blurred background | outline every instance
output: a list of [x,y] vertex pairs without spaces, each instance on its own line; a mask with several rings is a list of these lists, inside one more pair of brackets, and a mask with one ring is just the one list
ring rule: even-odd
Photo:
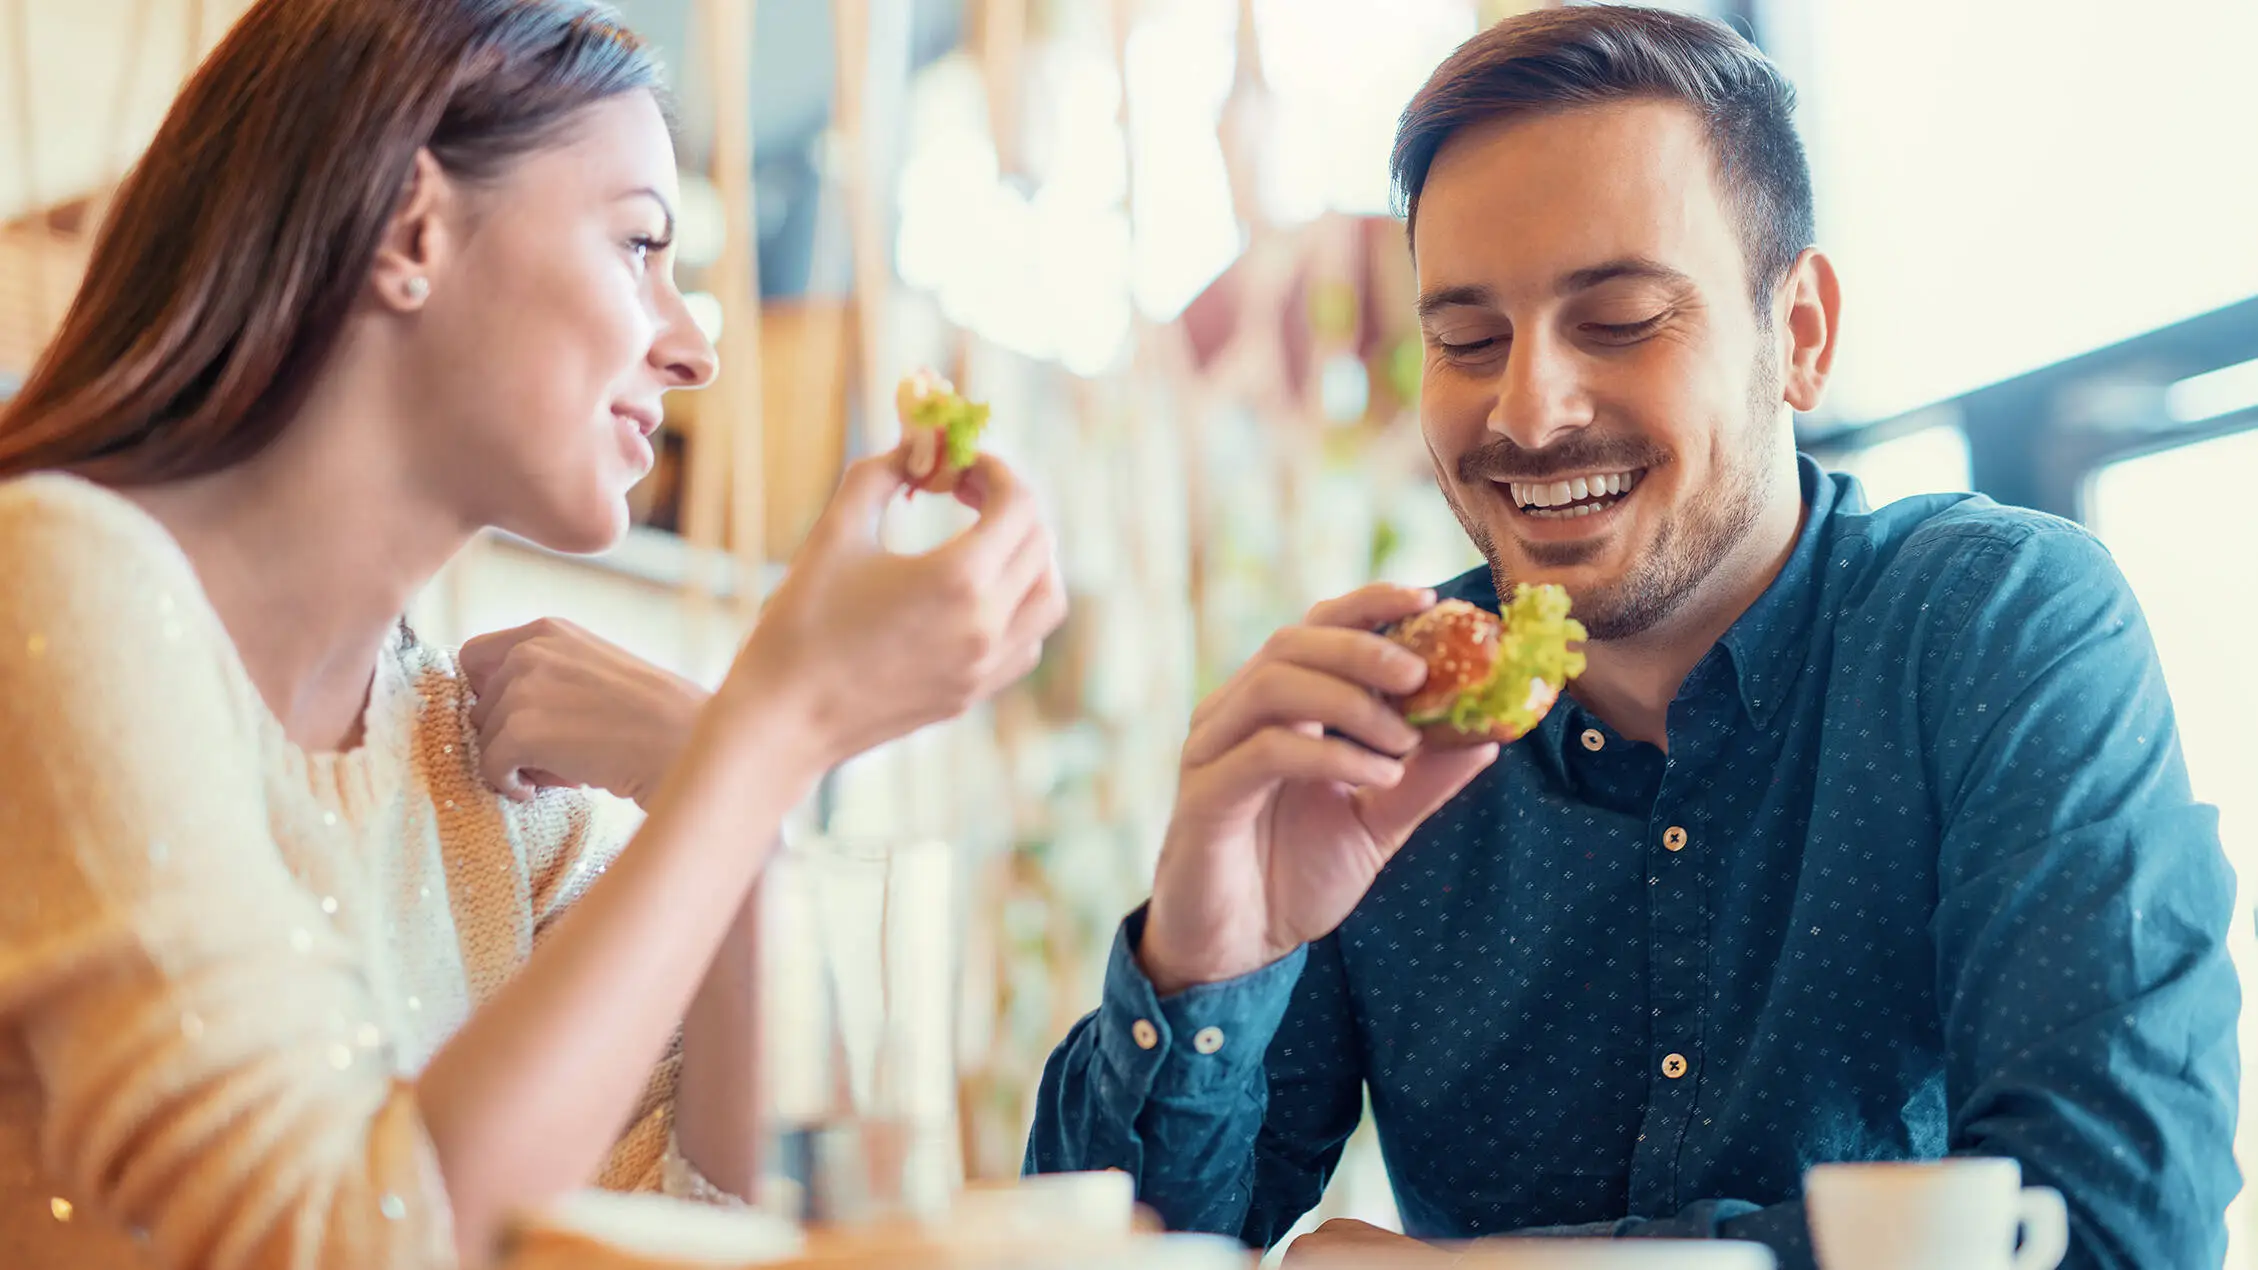
[[[1034,1085],[1049,1048],[1092,1003],[1115,923],[1143,895],[1171,797],[1176,748],[1192,704],[1282,621],[1371,577],[1432,583],[1479,562],[1431,486],[1415,422],[1419,356],[1401,228],[1389,214],[1385,156],[1397,113],[1440,58],[1481,25],[1535,4],[1481,0],[615,0],[623,16],[664,50],[679,91],[683,277],[726,365],[712,391],[673,397],[660,470],[639,490],[631,539],[601,559],[565,559],[501,537],[476,544],[410,615],[422,634],[447,641],[543,615],[565,616],[687,675],[715,680],[846,459],[893,443],[891,385],[906,369],[930,364],[996,408],[990,446],[1030,474],[1052,511],[1076,608],[1035,678],[970,719],[921,734],[835,774],[795,829],[831,841],[947,844],[952,876],[924,892],[945,918],[951,991],[912,995],[909,1026],[951,1050],[958,1164],[972,1178],[1016,1171]],[[1864,479],[1872,500],[1965,489],[2083,521],[2104,537],[2139,592],[2163,651],[2199,796],[2219,805],[2237,868],[2258,869],[2258,688],[2247,649],[2258,620],[2258,520],[2244,503],[2258,474],[2258,116],[2246,60],[2258,43],[2258,4],[2240,0],[1709,0],[1673,5],[1728,20],[1780,62],[1800,88],[1825,245],[1845,279],[1844,346],[1827,410],[1798,421],[1805,448]],[[0,0],[0,400],[36,355],[73,292],[93,224],[181,82],[246,0]],[[1358,1139],[1323,1213],[1392,1217],[1378,1153]],[[915,505],[890,530],[906,546],[950,531],[953,509]],[[2248,919],[2237,924],[2238,958],[2258,969]]]

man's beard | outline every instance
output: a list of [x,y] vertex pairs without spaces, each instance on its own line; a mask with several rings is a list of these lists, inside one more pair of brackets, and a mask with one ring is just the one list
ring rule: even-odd
[[[1761,358],[1755,373],[1747,413],[1719,469],[1675,514],[1662,517],[1650,548],[1611,583],[1591,587],[1573,596],[1574,612],[1594,641],[1625,640],[1645,633],[1661,623],[1731,555],[1758,521],[1776,480],[1773,458],[1778,406],[1778,374],[1768,358]],[[1668,455],[1642,440],[1590,437],[1580,432],[1542,451],[1530,451],[1503,436],[1461,458],[1456,466],[1459,482],[1470,487],[1501,473],[1532,480],[1558,473],[1655,469],[1671,461]],[[1447,501],[1490,566],[1500,601],[1510,601],[1514,580],[1485,522],[1453,497],[1448,483],[1438,480]],[[1599,549],[1596,543],[1521,543],[1533,567],[1559,569],[1586,563]]]

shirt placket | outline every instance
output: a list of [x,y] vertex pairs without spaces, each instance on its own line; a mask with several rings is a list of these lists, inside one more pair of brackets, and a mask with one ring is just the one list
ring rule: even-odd
[[1649,970],[1648,1096],[1628,1189],[1633,1216],[1670,1216],[1687,1202],[1679,1193],[1677,1165],[1685,1135],[1695,1118],[1703,1066],[1707,1002],[1710,998],[1706,860],[1714,845],[1707,840],[1689,774],[1702,769],[1701,741],[1730,723],[1702,705],[1672,712],[1673,745],[1647,825],[1644,842],[1649,893],[1647,963]]

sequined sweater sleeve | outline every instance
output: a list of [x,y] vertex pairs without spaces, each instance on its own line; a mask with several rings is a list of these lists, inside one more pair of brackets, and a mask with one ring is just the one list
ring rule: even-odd
[[8,873],[0,892],[0,1025],[40,1090],[38,1163],[89,1219],[144,1232],[156,1265],[206,1270],[449,1266],[454,1260],[447,1195],[410,1086],[339,1037],[332,1020],[375,1013],[365,968],[289,871],[265,813],[257,723],[230,674],[232,650],[186,559],[161,529],[114,497],[39,478],[0,486],[0,831]]

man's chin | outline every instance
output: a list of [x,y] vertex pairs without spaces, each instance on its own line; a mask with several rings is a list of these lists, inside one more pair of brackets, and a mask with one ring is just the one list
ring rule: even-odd
[[1627,567],[1617,539],[1612,536],[1568,541],[1536,541],[1502,536],[1493,540],[1498,546],[1489,555],[1494,574],[1502,581],[1560,584],[1575,597],[1596,589],[1607,589],[1621,580]]

